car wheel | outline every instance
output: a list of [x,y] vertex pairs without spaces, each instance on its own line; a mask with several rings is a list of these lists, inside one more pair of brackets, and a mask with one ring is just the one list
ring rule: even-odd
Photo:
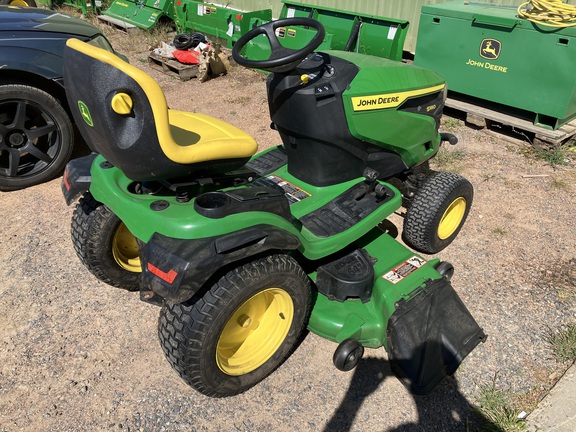
[[0,5],[20,6],[23,7],[37,7],[36,1],[32,0],[0,0]]
[[100,280],[112,286],[136,292],[139,288],[141,266],[136,239],[121,220],[107,207],[93,198],[87,191],[77,204],[73,214],[71,229],[73,246],[82,263],[87,267],[90,272]]
[[215,398],[236,395],[248,389],[266,377],[278,367],[294,348],[307,322],[311,301],[310,286],[307,276],[295,260],[285,255],[274,255],[247,263],[230,271],[216,283],[193,305],[167,303],[161,310],[158,326],[160,343],[168,361],[186,382],[201,393]]
[[2,85],[0,89],[0,190],[7,191],[20,189],[41,183],[52,179],[60,173],[69,159],[73,148],[73,130],[71,122],[66,112],[56,99],[49,94],[39,89],[24,85]]
[[473,187],[468,180],[457,174],[449,172],[437,172],[429,177],[415,195],[406,213],[403,230],[403,239],[411,247],[421,252],[432,254],[439,252],[450,244],[456,237],[463,225],[471,208],[473,197]]

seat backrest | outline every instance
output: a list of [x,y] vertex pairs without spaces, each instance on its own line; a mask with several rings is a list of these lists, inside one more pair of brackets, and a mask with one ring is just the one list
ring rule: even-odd
[[235,157],[228,159],[221,155],[201,158],[201,145],[195,146],[196,142],[188,142],[180,145],[174,141],[169,119],[169,112],[164,94],[158,84],[150,76],[111,53],[75,39],[69,39],[64,54],[64,82],[69,105],[80,132],[90,148],[100,154],[132,180],[176,179],[200,173],[209,175],[214,172],[223,172],[242,165],[248,159]]

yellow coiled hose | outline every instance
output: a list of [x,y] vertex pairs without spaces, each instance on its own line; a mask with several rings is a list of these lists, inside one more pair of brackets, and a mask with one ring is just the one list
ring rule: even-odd
[[535,23],[545,26],[561,28],[576,26],[576,6],[563,3],[561,0],[531,0],[521,4],[518,8],[518,13],[520,17]]

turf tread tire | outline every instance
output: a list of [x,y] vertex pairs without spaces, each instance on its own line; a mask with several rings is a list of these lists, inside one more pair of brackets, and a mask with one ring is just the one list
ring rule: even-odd
[[[450,172],[436,172],[430,176],[416,194],[407,210],[403,228],[403,240],[411,247],[420,252],[431,254],[438,253],[450,244],[459,233],[467,217],[473,201],[473,187],[467,179],[458,174]],[[453,233],[446,239],[440,239],[437,234],[440,221],[448,206],[460,196],[466,199],[466,209],[459,225]]]
[[108,207],[93,198],[90,192],[86,192],[77,203],[73,214],[71,226],[71,237],[74,248],[79,258],[86,268],[98,279],[112,286],[130,291],[139,291],[140,273],[130,272],[120,267],[116,262],[112,254],[112,238],[121,221]]
[[[294,259],[285,255],[272,255],[248,263],[229,271],[198,300],[192,304],[175,304],[167,303],[161,310],[158,322],[158,335],[161,347],[169,363],[185,382],[204,395],[215,397],[224,397],[231,396],[244,392],[265,378],[277,368],[292,352],[308,320],[310,312],[310,284],[306,274]],[[253,295],[267,288],[265,279],[278,274],[286,281],[283,290],[293,289],[291,296],[294,306],[294,318],[287,336],[272,357],[255,370],[240,376],[229,376],[219,370],[215,360],[216,344],[223,326],[238,306]],[[255,291],[247,291],[250,285],[258,286]]]

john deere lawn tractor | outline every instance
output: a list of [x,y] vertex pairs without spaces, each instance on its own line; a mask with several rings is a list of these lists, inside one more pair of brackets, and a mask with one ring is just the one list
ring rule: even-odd
[[[447,90],[441,76],[407,64],[349,52],[314,52],[324,37],[323,25],[309,18],[292,18],[269,22],[245,34],[234,46],[233,55],[238,64],[271,72],[267,80],[269,116],[283,143],[257,154],[257,142],[244,132],[217,119],[201,114],[170,110],[158,84],[140,70],[109,53],[79,41],[69,40],[65,62],[65,88],[78,128],[95,154],[69,162],[63,181],[63,192],[69,204],[81,194],[72,219],[72,237],[79,258],[97,278],[117,287],[140,291],[140,299],[161,306],[157,333],[167,360],[186,382],[204,394],[217,397],[235,395],[255,385],[278,367],[294,348],[305,328],[336,343],[333,363],[342,371],[354,368],[366,348],[386,347],[393,371],[415,393],[428,393],[486,337],[450,284],[454,267],[436,258],[425,258],[398,242],[387,228],[386,218],[407,204],[403,233],[405,242],[418,252],[437,253],[456,237],[470,209],[473,191],[469,182],[455,173],[434,173],[424,177],[414,175],[414,169],[436,154],[443,139],[455,142],[455,137],[437,133]],[[303,27],[316,29],[316,35],[301,49],[286,49],[278,39],[278,33]],[[266,60],[247,60],[242,54],[244,45],[263,34],[269,41],[272,55]]]

